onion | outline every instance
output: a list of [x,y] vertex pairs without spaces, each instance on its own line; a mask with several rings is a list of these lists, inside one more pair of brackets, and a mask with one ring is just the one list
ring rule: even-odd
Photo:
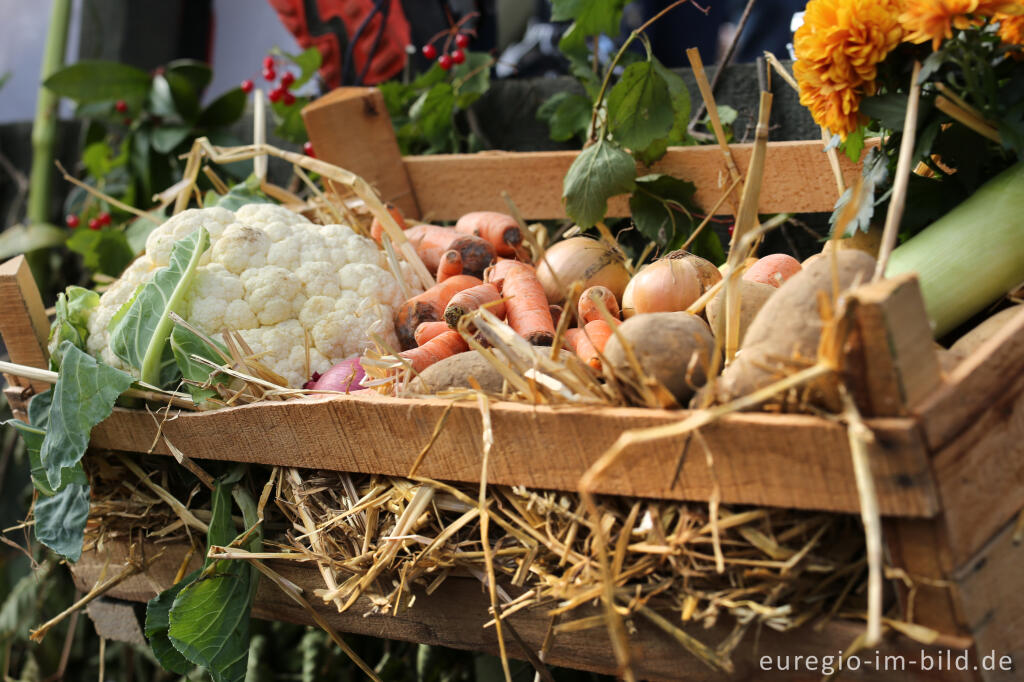
[[325,390],[347,392],[363,389],[360,383],[365,375],[359,356],[353,356],[338,363],[322,375],[315,373],[311,379],[303,385],[303,389]]
[[611,290],[616,297],[620,299],[629,280],[629,273],[619,253],[606,243],[584,237],[574,237],[557,243],[547,250],[537,269],[537,273],[549,302],[553,304],[562,304],[565,300],[570,286],[575,282],[581,282],[582,289],[601,284]]
[[654,262],[640,270],[629,283],[623,297],[623,316],[628,317],[637,314],[656,312],[671,312],[684,311],[701,296],[703,289],[698,271],[687,259],[663,259]]

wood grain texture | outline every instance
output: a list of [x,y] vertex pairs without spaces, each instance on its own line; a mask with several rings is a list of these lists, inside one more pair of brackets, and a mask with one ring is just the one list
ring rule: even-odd
[[[163,435],[189,457],[404,476],[427,443],[450,402],[445,400],[406,400],[366,394],[257,404],[202,413],[185,413],[163,424]],[[730,416],[701,430],[711,450],[723,503],[787,507],[855,513],[860,510],[844,426],[827,420],[803,415],[740,414]],[[487,478],[490,483],[575,491],[580,476],[625,430],[677,422],[686,412],[633,408],[541,407],[505,402],[491,406],[495,445]],[[703,453],[690,448],[677,479],[673,479],[687,437],[656,441],[630,449],[599,483],[597,492],[630,496],[707,502],[714,487]],[[871,422],[878,442],[871,455],[882,514],[907,516],[933,516],[938,510],[927,454],[910,419],[885,419]],[[481,415],[473,402],[455,403],[437,440],[417,474],[441,480],[478,482],[481,472]],[[92,431],[91,447],[146,453],[155,439],[157,422],[147,412],[118,409]],[[157,452],[168,453],[162,441]]]
[[960,566],[1024,507],[1024,373],[1017,375],[1016,382],[984,398],[985,411],[972,419],[971,425],[934,457],[933,466],[948,530],[948,539],[956,567]]
[[961,362],[947,378],[946,385],[914,410],[919,415],[926,442],[932,451],[938,451],[955,437],[973,424],[977,416],[986,410],[994,400],[1004,393],[1024,371],[1024,309],[970,356]]
[[899,596],[903,619],[949,634],[963,634],[965,620],[959,609],[959,599],[950,580],[954,564],[946,541],[946,532],[942,519],[886,519],[882,528],[888,555],[888,561],[893,567],[903,570],[914,582],[913,589],[899,580],[893,582]]
[[420,216],[416,197],[410,184],[383,96],[377,88],[345,87],[336,89],[305,107],[302,114],[309,136],[318,158],[358,174],[374,186],[384,201],[397,205],[407,217]]
[[[50,325],[37,287],[27,261],[22,254],[0,264],[0,331],[11,362],[34,367],[48,369],[48,356],[46,348]],[[5,375],[10,386],[31,387],[37,393],[47,390],[49,385],[42,383],[32,383],[24,379]]]
[[1022,586],[1022,566],[1024,562],[1024,543],[1014,540],[1014,523],[1006,525],[975,557],[954,574],[955,581],[958,586],[969,631],[974,638],[979,657],[995,652],[996,657],[1009,656],[1015,665],[1011,671],[1000,670],[983,672],[982,678],[990,682],[1007,682],[1021,679],[1024,668],[1024,590]]
[[[490,601],[478,580],[451,576],[430,596],[418,591],[413,608],[402,608],[396,616],[372,614],[369,599],[361,597],[350,610],[342,614],[318,601],[312,593],[323,585],[313,565],[289,562],[267,562],[276,571],[300,587],[319,613],[338,631],[498,654],[498,647],[494,628],[483,629]],[[767,627],[747,634],[733,658],[736,669],[732,675],[710,670],[644,619],[632,619],[637,631],[630,637],[635,671],[640,679],[668,679],[695,682],[734,680],[819,680],[820,674],[808,674],[806,668],[766,674],[761,667],[761,656],[835,656],[838,651],[847,649],[864,627],[861,623],[834,621],[819,631],[809,627],[781,634]],[[615,673],[615,661],[603,626],[558,635],[546,659],[549,664],[608,674]],[[170,545],[167,554],[150,567],[148,575],[132,577],[110,592],[107,596],[133,601],[152,599],[158,588],[169,586],[185,552],[185,547]],[[253,613],[255,617],[305,624],[311,623],[310,616],[267,580],[260,581]],[[126,554],[124,544],[108,541],[103,553],[87,552],[71,570],[78,589],[91,588],[109,557],[108,572],[119,570]],[[543,607],[516,613],[508,620],[530,649],[538,650],[551,620]],[[880,675],[866,662],[859,674],[844,672],[842,679],[899,680],[955,680],[974,679],[954,673],[918,673],[915,666],[907,666],[906,671]],[[879,647],[879,655],[902,654],[916,661],[922,645],[890,637]],[[718,644],[728,635],[731,626],[724,620],[710,630],[694,624],[689,631],[702,641]],[[511,657],[526,658],[512,639],[506,641]],[[599,614],[596,608],[586,607],[572,613],[573,618]],[[863,654],[865,660],[875,661],[874,650]],[[677,624],[679,615],[665,614]]]
[[[508,211],[501,192],[507,191],[525,219],[552,219],[565,217],[562,201],[563,178],[578,152],[483,152],[476,154],[405,157],[404,162],[423,217],[429,220],[454,220],[471,210]],[[832,211],[838,195],[821,141],[769,142],[759,209],[760,213]],[[639,168],[638,173],[667,173],[693,183],[697,186],[696,202],[703,207],[712,207],[729,186],[720,148],[713,146],[671,147],[664,157],[649,168]],[[746,169],[753,144],[730,145],[737,165]],[[627,197],[619,196],[609,201],[608,216],[629,216]],[[860,175],[859,167],[840,155],[840,165],[849,186]]]

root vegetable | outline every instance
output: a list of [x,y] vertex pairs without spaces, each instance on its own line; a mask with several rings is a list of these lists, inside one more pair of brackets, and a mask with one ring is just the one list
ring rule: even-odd
[[493,284],[501,291],[503,286],[504,279],[507,273],[511,268],[520,266],[521,265],[533,269],[533,266],[518,260],[504,258],[500,258],[484,272],[484,281]]
[[415,372],[419,373],[434,364],[446,358],[466,351],[469,347],[465,340],[459,332],[448,330],[431,339],[422,346],[401,352],[400,356],[408,361]]
[[442,256],[441,261],[438,267],[436,278],[437,282],[441,282],[450,277],[455,275],[462,274],[462,261],[461,252],[454,250],[448,250]]
[[601,361],[600,357],[613,333],[611,326],[604,319],[596,319],[589,322],[581,329],[576,341],[575,350],[581,361],[596,370],[601,370]]
[[742,276],[743,280],[762,283],[777,288],[783,283],[801,270],[801,263],[791,256],[784,254],[770,254],[759,259],[744,272]]
[[335,365],[322,375],[314,374],[310,381],[306,382],[303,387],[307,389],[338,391],[347,393],[351,391],[361,390],[360,383],[365,375],[358,356],[346,359]]
[[395,317],[396,334],[403,351],[415,347],[415,329],[424,322],[441,320],[445,309],[452,297],[460,291],[482,283],[477,277],[463,274],[451,277],[407,301],[400,307]]
[[506,305],[502,300],[502,296],[494,285],[489,283],[483,283],[458,292],[452,297],[445,309],[444,318],[448,326],[455,330],[461,317],[473,311],[486,306],[487,310],[500,319],[504,319],[506,314]]
[[506,315],[508,324],[519,334],[535,345],[551,345],[555,331],[548,300],[540,281],[531,267],[520,264],[508,269],[503,281],[501,293],[506,300]]
[[493,261],[495,256],[492,245],[479,237],[459,233],[451,228],[421,224],[405,229],[405,234],[428,270],[436,272],[445,253],[450,250],[458,251],[461,257],[463,273],[479,277]]
[[[382,244],[382,237],[384,230],[382,223],[375,216],[372,220],[370,230],[371,236],[378,244]],[[398,225],[403,230],[407,229],[407,225],[401,212],[398,208],[388,203],[387,209]]]
[[613,318],[620,319],[620,312],[618,303],[612,291],[606,287],[598,285],[586,289],[581,295],[578,302],[578,316],[582,325],[595,320],[603,319],[596,301],[600,300]]
[[1018,315],[1024,314],[1024,305],[1015,305],[999,312],[989,317],[957,340],[950,348],[949,352],[959,359],[963,359],[971,355],[984,343]]
[[[741,279],[736,283],[740,288],[740,310],[739,341],[741,345],[748,329],[757,314],[772,294],[776,291],[775,287],[756,281]],[[711,299],[706,308],[707,317],[714,336],[724,338],[725,330],[725,320],[722,314],[725,300],[723,288]]]
[[549,305],[549,309],[552,319],[553,325],[557,328],[559,324],[561,317],[564,312],[562,306],[556,305]]
[[685,312],[667,312],[632,316],[618,327],[619,334],[613,334],[606,345],[604,355],[615,375],[619,377],[630,377],[636,381],[626,353],[619,339],[620,334],[632,349],[644,374],[655,379],[667,389],[680,404],[684,404],[706,380],[706,373],[714,346],[714,340],[706,322],[698,316]]
[[574,282],[580,282],[583,289],[596,285],[607,286],[619,300],[629,280],[629,274],[620,253],[606,243],[584,237],[574,237],[554,244],[547,250],[537,269],[537,274],[550,303],[563,304],[570,287]]
[[631,280],[628,295],[623,296],[623,311],[630,310],[634,314],[683,311],[699,298],[703,290],[700,277],[695,266],[686,259],[661,259],[644,267]]
[[677,250],[668,254],[663,258],[674,260],[684,260],[694,267],[697,272],[701,287],[701,295],[709,289],[722,279],[723,275],[721,271],[710,261],[696,255],[683,250]]
[[421,323],[417,326],[414,335],[416,345],[420,346],[442,333],[449,330],[447,323],[443,321],[429,321]]
[[455,229],[460,232],[480,237],[489,242],[494,248],[496,254],[502,256],[516,256],[516,248],[522,241],[522,235],[517,221],[511,215],[490,211],[478,211],[466,214],[457,221]]
[[499,371],[482,355],[473,350],[448,357],[428,367],[408,385],[412,392],[422,394],[434,394],[447,389],[456,388],[473,388],[471,378],[487,393],[501,393],[504,381]]

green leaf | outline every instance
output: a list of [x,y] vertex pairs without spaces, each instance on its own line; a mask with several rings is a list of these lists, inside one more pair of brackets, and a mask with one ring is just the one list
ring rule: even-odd
[[147,213],[147,217],[136,217],[127,227],[124,233],[128,244],[134,255],[136,256],[144,251],[146,242],[150,233],[164,222],[166,218],[163,208],[157,208]]
[[148,130],[143,128],[131,135],[131,152],[130,156],[131,166],[139,182],[143,196],[149,196],[153,195],[152,186],[151,150]]
[[298,54],[292,54],[276,48],[271,50],[272,53],[284,57],[292,62],[300,68],[300,75],[297,76],[291,87],[292,90],[299,88],[307,82],[316,72],[322,64],[322,56],[318,48],[313,46]]
[[439,83],[420,96],[412,106],[410,110],[410,117],[428,140],[435,140],[448,134],[452,128],[452,118],[455,102],[453,87],[447,83]]
[[86,268],[115,277],[119,276],[135,256],[124,234],[120,231],[109,229],[93,230],[81,228],[75,230],[67,242],[67,248],[83,256],[83,261]]
[[171,152],[180,144],[189,137],[192,129],[190,125],[172,125],[165,124],[154,128],[151,134],[151,144],[156,151],[162,154],[167,154]]
[[167,118],[174,118],[180,116],[176,108],[174,95],[171,85],[165,75],[157,75],[152,78],[149,93],[149,108],[152,114]]
[[89,315],[99,305],[99,293],[77,286],[69,286],[66,291],[59,294],[55,306],[55,319],[51,326],[48,342],[51,369],[55,371],[59,370],[58,359],[61,355],[57,352],[63,341],[69,341],[79,349],[84,350],[88,334],[87,324]]
[[164,76],[170,88],[175,110],[183,120],[191,122],[195,120],[200,111],[199,98],[199,92],[194,86],[190,78],[178,72],[167,70]]
[[665,67],[658,60],[651,58],[657,72],[665,81],[668,87],[671,100],[674,120],[666,141],[667,145],[680,145],[685,143],[689,137],[687,131],[691,110],[690,93],[682,77]]
[[28,415],[29,419],[28,423],[12,419],[5,423],[19,432],[23,439],[29,460],[30,475],[35,488],[44,496],[50,496],[70,483],[88,484],[83,467],[80,462],[73,467],[62,470],[62,478],[59,486],[55,488],[50,486],[45,468],[42,464],[40,452],[48,424],[53,390],[49,390],[33,397],[29,403]]
[[542,104],[537,112],[537,118],[548,123],[551,140],[564,141],[586,134],[591,119],[592,107],[590,100],[578,94],[563,91],[556,93]]
[[193,91],[198,94],[202,93],[212,80],[212,71],[209,65],[201,61],[189,59],[179,59],[171,62],[166,65],[165,72],[185,79]]
[[464,63],[455,66],[451,69],[453,86],[456,96],[456,104],[459,109],[466,109],[477,99],[490,88],[490,65],[493,61],[492,57],[486,53],[478,52],[468,52]]
[[212,102],[203,110],[198,119],[196,126],[204,128],[223,127],[234,123],[241,117],[245,110],[247,99],[247,95],[239,87],[226,92]]
[[97,60],[83,60],[57,71],[44,81],[43,85],[58,95],[72,99],[80,103],[122,99],[142,99],[149,88],[150,76],[140,69],[117,62]]
[[861,153],[864,147],[865,137],[865,129],[862,124],[854,131],[847,135],[846,141],[841,145],[844,151],[852,163],[859,163]]
[[89,174],[95,178],[99,179],[103,178],[108,174],[112,167],[112,148],[104,141],[89,144],[82,152],[82,162]]
[[672,103],[667,83],[650,62],[637,62],[627,67],[607,97],[607,108],[610,131],[616,140],[629,149],[642,150],[658,139],[667,136],[674,123]]
[[552,0],[552,21],[573,21],[576,31],[585,36],[604,34],[613,37],[619,35],[623,9],[626,4],[626,0]]
[[77,465],[87,446],[91,429],[110,414],[116,399],[133,384],[131,375],[106,366],[65,340],[57,351],[62,355],[60,375],[54,387],[48,426],[40,454],[49,485],[55,489],[62,484],[62,470]]
[[308,98],[297,98],[291,106],[285,105],[282,100],[272,104],[272,109],[277,119],[278,123],[275,129],[275,134],[280,137],[296,144],[302,144],[308,137],[301,114],[302,109],[308,101]]
[[604,218],[607,210],[607,200],[614,196],[631,192],[635,188],[636,167],[633,158],[613,142],[602,140],[583,150],[570,167],[565,177],[563,185],[563,199],[567,213],[580,227],[589,228]]
[[144,633],[149,641],[153,654],[164,670],[183,676],[191,670],[191,664],[172,644],[168,634],[170,625],[169,621],[171,609],[175,600],[181,591],[199,577],[201,571],[197,570],[188,575],[178,583],[163,591],[147,603]]
[[4,260],[21,253],[28,253],[40,249],[45,249],[64,244],[68,237],[68,231],[47,223],[37,223],[27,226],[16,224],[0,232],[0,260]]
[[630,209],[634,223],[640,233],[663,248],[673,241],[678,234],[690,234],[694,226],[692,211],[694,210],[693,197],[696,189],[693,184],[665,174],[652,174],[636,179],[636,190],[630,198]]
[[231,211],[236,211],[244,205],[254,203],[276,203],[259,189],[259,180],[255,175],[251,175],[247,180],[231,187],[228,193],[220,197],[215,205]]
[[[193,354],[223,365],[223,357],[219,354],[203,339],[188,329],[180,325],[175,325],[170,338],[171,347],[178,368],[184,379],[194,382],[205,383],[210,380],[211,368],[190,358]],[[186,388],[192,396],[194,402],[198,405],[218,394],[213,388],[204,388],[190,384],[186,384]],[[230,378],[222,374],[213,379],[214,384],[225,384],[229,382]],[[216,346],[227,356],[227,349],[219,344]]]
[[78,483],[71,483],[50,497],[40,497],[36,502],[34,509],[34,533],[37,540],[74,563],[80,558],[83,544],[85,525],[90,507],[89,498],[89,486]]
[[169,265],[157,271],[152,280],[140,286],[129,307],[110,332],[110,347],[113,353],[129,365],[139,370],[142,382],[162,386],[173,381],[178,373],[168,341],[173,324],[169,316],[170,312],[183,313],[182,306],[195,274],[200,258],[209,246],[210,240],[207,230],[201,227],[177,242],[172,247]]
[[389,113],[393,119],[400,116],[404,116],[408,105],[416,96],[416,92],[410,85],[404,84],[398,81],[388,81],[377,86],[383,97]]

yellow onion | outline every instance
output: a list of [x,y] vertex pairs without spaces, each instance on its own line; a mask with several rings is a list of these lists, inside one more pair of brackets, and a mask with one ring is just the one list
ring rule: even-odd
[[570,286],[575,282],[579,282],[584,290],[589,287],[599,285],[607,287],[620,300],[629,278],[629,273],[619,253],[606,243],[584,237],[574,237],[555,244],[545,251],[545,255],[537,267],[537,275],[551,304],[559,305],[564,302]]
[[622,308],[623,317],[629,317],[634,314],[684,311],[699,298],[703,291],[700,274],[690,261],[682,259],[662,259],[648,265],[641,269],[630,281],[623,295]]

